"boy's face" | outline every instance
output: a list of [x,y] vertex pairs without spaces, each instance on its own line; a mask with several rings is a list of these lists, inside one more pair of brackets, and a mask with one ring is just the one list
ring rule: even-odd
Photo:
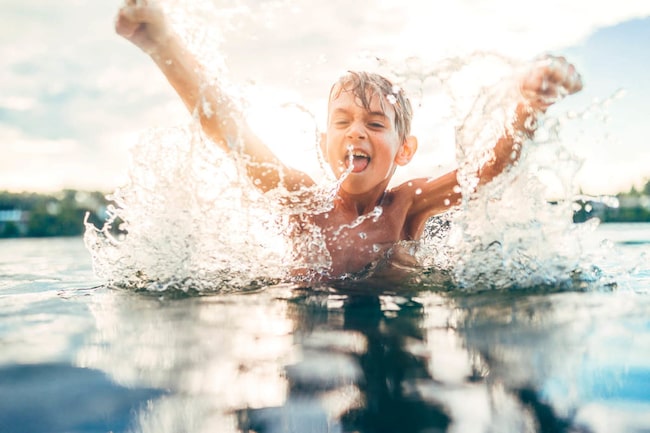
[[327,132],[322,144],[325,156],[338,180],[347,170],[352,170],[340,187],[349,194],[363,194],[377,188],[386,189],[397,165],[403,165],[409,162],[413,152],[405,151],[406,139],[403,144],[395,127],[395,113],[391,104],[386,101],[380,103],[380,95],[376,94],[371,99],[370,110],[366,110],[351,91],[343,89],[339,92],[333,92],[332,98],[329,102]]

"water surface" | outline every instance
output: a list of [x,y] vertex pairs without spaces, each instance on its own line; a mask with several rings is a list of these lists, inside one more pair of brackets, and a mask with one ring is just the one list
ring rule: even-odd
[[142,293],[105,287],[93,274],[89,255],[80,238],[37,240],[5,240],[0,242],[0,423],[1,432],[350,432],[576,432],[650,432],[650,269],[643,255],[650,251],[650,225],[604,225],[593,234],[593,244],[612,243],[603,263],[604,272],[617,272],[617,288],[552,292],[533,289],[471,293],[446,288],[375,290],[367,285],[352,289],[316,288],[276,285],[243,294],[232,293],[176,298],[164,293]]

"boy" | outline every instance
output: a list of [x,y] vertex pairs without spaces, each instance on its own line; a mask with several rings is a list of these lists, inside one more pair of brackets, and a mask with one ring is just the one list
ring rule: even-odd
[[[328,271],[320,272],[319,277],[334,278],[363,270],[368,264],[377,260],[399,241],[420,239],[427,219],[459,203],[460,197],[456,170],[433,180],[426,178],[413,180],[391,189],[387,188],[396,167],[406,165],[417,151],[417,139],[410,134],[411,106],[401,90],[379,75],[360,72],[347,74],[332,87],[329,99],[327,130],[320,141],[323,154],[340,183],[331,207],[328,211],[302,214],[295,218],[296,232],[315,226],[319,228],[330,259]],[[235,106],[216,84],[209,86],[196,61],[185,49],[178,37],[174,35],[161,10],[142,1],[128,0],[117,16],[116,31],[151,56],[190,111],[196,114],[205,134],[227,152],[231,152],[235,141],[246,156],[246,171],[254,185],[264,193],[281,186],[290,192],[307,191],[300,196],[309,201],[308,188],[315,184],[306,174],[285,166],[251,131],[240,117]],[[574,67],[561,58],[550,58],[540,63],[520,82],[523,98],[517,107],[514,123],[494,147],[494,157],[477,172],[480,185],[489,182],[517,159],[522,141],[533,134],[534,117],[563,96],[579,91],[583,85]]]

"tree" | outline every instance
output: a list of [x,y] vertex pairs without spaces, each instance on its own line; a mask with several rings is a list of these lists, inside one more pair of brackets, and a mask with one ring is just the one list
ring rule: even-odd
[[11,238],[20,237],[21,235],[20,230],[17,224],[12,221],[7,221],[4,225],[2,232],[0,232],[0,237],[5,238]]

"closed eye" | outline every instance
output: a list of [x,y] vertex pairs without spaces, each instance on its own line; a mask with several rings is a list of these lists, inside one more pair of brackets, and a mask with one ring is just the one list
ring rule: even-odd
[[388,120],[384,113],[380,112],[371,112],[366,120],[369,127],[375,129],[381,129],[385,128]]

